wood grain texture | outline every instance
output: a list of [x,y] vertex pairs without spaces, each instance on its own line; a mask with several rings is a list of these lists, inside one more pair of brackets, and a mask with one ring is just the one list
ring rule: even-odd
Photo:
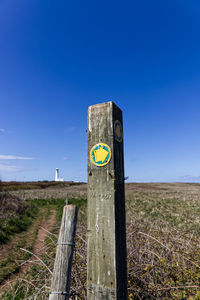
[[[88,234],[87,257],[88,261],[87,278],[87,300],[102,299],[108,299],[127,300],[127,294],[126,239],[125,216],[124,174],[123,141],[119,142],[115,139],[114,132],[114,124],[115,120],[119,120],[122,125],[122,112],[113,102],[109,102],[89,107],[88,112]],[[111,148],[112,154],[110,162],[106,165],[102,167],[95,166],[90,160],[90,150],[96,143],[105,143]]]
[[[70,293],[70,285],[71,273],[73,253],[75,236],[77,219],[78,210],[76,206],[72,205],[66,205],[63,210],[63,214],[62,219],[60,230],[56,252],[56,256],[54,265],[53,276],[51,286],[51,292],[65,292]],[[65,300],[69,299],[69,295],[59,294],[50,293],[49,300]]]

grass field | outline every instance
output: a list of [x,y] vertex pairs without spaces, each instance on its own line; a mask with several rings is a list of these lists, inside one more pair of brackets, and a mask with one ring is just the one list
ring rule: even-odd
[[[200,299],[200,245],[199,241],[200,235],[200,184],[169,183],[146,183],[142,184],[128,183],[126,189],[127,233],[128,265],[128,285],[129,299]],[[17,232],[11,232],[7,240],[3,241],[5,245],[11,243],[13,239],[17,239],[15,252],[11,252],[6,261],[1,262],[1,282],[0,291],[4,287],[3,293],[0,297],[2,299],[48,299],[48,295],[51,275],[45,265],[51,270],[53,269],[57,235],[63,206],[67,196],[73,204],[79,205],[79,219],[76,239],[76,246],[72,274],[72,299],[86,299],[86,202],[87,188],[86,184],[58,186],[47,185],[43,188],[35,183],[34,189],[24,189],[24,185],[15,189],[12,184],[11,193],[24,201],[27,208],[20,216],[26,216],[31,205],[36,208],[34,214],[30,217],[29,224]],[[22,278],[15,277],[13,283],[9,282],[5,292],[6,278],[10,278],[12,272],[20,272],[20,266],[23,260],[30,259],[30,255],[21,252],[19,248],[33,249],[40,223],[41,218],[48,219],[52,210],[57,211],[57,218],[54,225],[45,240],[45,250],[40,257],[45,264],[38,262],[31,265]],[[32,233],[30,241],[25,237],[32,229]],[[6,190],[10,190],[7,185]]]

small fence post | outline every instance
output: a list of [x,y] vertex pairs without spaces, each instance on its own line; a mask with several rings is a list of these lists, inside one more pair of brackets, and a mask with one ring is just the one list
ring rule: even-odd
[[70,287],[71,273],[74,244],[76,228],[78,209],[75,205],[71,205],[64,206],[62,219],[57,247],[56,252],[56,256],[54,265],[53,276],[51,286],[51,291],[49,296],[49,300],[68,300],[70,295]]
[[123,133],[122,112],[113,102],[109,102],[90,106],[88,110],[88,205],[88,232],[87,255],[87,300],[109,300],[113,299],[122,300],[127,300],[127,272],[126,249],[126,235],[125,212],[124,177]]

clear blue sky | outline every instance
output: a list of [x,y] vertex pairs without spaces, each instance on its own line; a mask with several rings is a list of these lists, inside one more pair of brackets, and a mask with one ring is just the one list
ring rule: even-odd
[[125,172],[130,181],[200,181],[200,14],[200,0],[138,1],[104,1],[0,0],[0,177],[4,180],[50,180],[54,178],[55,167],[60,168],[60,175],[67,180],[86,180],[87,118],[87,109],[89,105],[113,100],[124,112]]

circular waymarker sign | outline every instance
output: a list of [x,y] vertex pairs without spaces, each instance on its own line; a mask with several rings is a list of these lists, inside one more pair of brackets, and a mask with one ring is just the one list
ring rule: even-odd
[[90,159],[93,164],[100,167],[105,165],[108,164],[111,158],[111,151],[110,147],[106,144],[102,143],[99,143],[92,147],[92,148],[90,152]]
[[115,138],[118,142],[122,142],[123,136],[123,132],[121,122],[118,120],[117,119],[114,123],[114,130]]

